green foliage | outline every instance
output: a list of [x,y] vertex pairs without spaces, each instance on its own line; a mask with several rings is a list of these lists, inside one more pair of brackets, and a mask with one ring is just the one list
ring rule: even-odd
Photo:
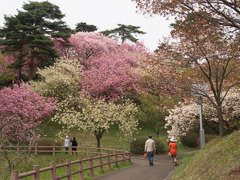
[[7,86],[12,83],[12,82],[15,78],[15,76],[13,75],[9,76],[9,75],[6,74],[8,73],[4,73],[0,75],[0,89],[5,86]]
[[137,42],[139,40],[132,35],[133,34],[145,34],[145,32],[138,30],[140,27],[131,25],[118,24],[119,27],[114,29],[104,31],[100,32],[107,36],[114,37],[118,36],[119,37],[121,38],[122,43],[126,40],[128,39],[129,40],[133,42]]
[[[54,146],[52,145],[59,146],[63,146],[63,144],[59,142],[55,142],[55,140],[51,138],[40,138],[36,140],[35,139],[34,145],[37,144],[39,146]],[[38,147],[38,150],[43,151],[52,151],[52,147]],[[51,154],[51,152],[47,153],[48,152],[39,152],[39,154]],[[56,151],[60,151],[61,149],[62,148],[58,147],[57,146]]]
[[97,27],[94,25],[90,25],[84,22],[83,22],[76,24],[76,27],[75,32],[93,32],[97,30]]
[[169,98],[162,97],[159,95],[157,95],[143,94],[138,97],[140,103],[139,106],[138,116],[139,120],[143,122],[146,125],[150,127],[158,137],[160,130],[164,129],[165,123],[165,116],[169,115],[166,109],[168,105],[173,104],[172,100],[167,99]]
[[185,136],[181,136],[180,139],[183,145],[189,147],[197,147],[197,141],[199,137],[199,134],[192,130],[189,130]]
[[[140,154],[138,155],[144,154],[144,150],[146,139],[147,141],[146,137],[138,137],[130,143],[130,152],[134,154]],[[163,142],[159,139],[153,139],[155,143],[156,148],[156,152],[157,154],[164,153],[165,151],[165,146]]]

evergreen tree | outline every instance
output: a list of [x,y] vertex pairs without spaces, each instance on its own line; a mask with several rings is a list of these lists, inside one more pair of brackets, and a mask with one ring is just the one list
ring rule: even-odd
[[15,63],[12,64],[12,67],[18,71],[18,79],[21,79],[21,70],[23,66],[27,65],[28,67],[29,80],[32,80],[33,78],[36,67],[43,67],[48,66],[53,64],[55,60],[58,56],[57,52],[54,48],[54,43],[53,38],[57,39],[61,39],[63,43],[67,44],[70,36],[70,30],[61,19],[65,16],[61,12],[58,6],[54,5],[47,1],[41,2],[36,2],[30,1],[29,3],[25,3],[23,6],[24,11],[18,10],[18,14],[14,16],[5,16],[5,26],[0,29],[1,38],[0,43],[2,46],[2,52],[7,53],[14,54],[15,59]]
[[84,22],[83,22],[76,24],[76,27],[75,32],[93,32],[97,30],[97,27],[94,25],[90,25]]
[[104,31],[100,32],[107,36],[114,37],[120,37],[122,42],[122,43],[127,39],[133,42],[137,42],[139,40],[136,38],[131,34],[145,34],[145,32],[139,30],[140,27],[131,25],[118,24],[119,27],[114,29]]

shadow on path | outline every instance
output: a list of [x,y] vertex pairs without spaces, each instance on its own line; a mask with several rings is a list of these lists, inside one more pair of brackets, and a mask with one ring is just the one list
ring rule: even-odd
[[148,164],[148,160],[143,158],[143,154],[142,156],[132,156],[132,159],[131,159],[134,164],[133,166],[113,172],[112,172],[101,177],[94,179],[97,180],[162,180],[166,180],[171,179],[168,175],[176,168],[171,165],[171,158],[164,154],[165,155],[155,155],[154,158],[154,166],[149,166]]

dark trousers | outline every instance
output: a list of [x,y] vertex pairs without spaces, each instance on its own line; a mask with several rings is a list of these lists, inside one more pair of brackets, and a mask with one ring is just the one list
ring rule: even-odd
[[155,152],[147,152],[149,163],[149,165],[153,165],[154,153]]

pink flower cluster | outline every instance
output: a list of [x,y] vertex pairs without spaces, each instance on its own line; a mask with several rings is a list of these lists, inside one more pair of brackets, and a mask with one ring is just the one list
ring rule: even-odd
[[52,111],[56,108],[56,101],[53,99],[48,99],[32,91],[28,86],[28,84],[23,83],[20,85],[14,84],[12,89],[6,87],[0,90],[0,134],[1,138],[6,137],[12,140],[17,141],[27,141],[29,142],[38,137],[35,132],[36,126],[41,123],[41,120],[45,117],[50,116]]

